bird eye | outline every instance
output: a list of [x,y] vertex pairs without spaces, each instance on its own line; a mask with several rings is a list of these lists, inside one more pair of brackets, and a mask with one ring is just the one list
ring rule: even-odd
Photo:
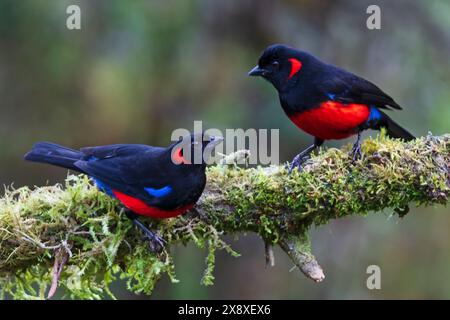
[[273,61],[271,64],[273,67],[278,68],[279,66],[279,62],[277,61]]

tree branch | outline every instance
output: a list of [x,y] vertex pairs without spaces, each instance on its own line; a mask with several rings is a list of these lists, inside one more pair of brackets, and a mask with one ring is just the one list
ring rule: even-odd
[[[215,253],[217,249],[225,249],[233,255],[237,255],[221,238],[222,234],[256,232],[263,238],[269,249],[271,245],[279,245],[306,276],[320,282],[325,275],[311,252],[308,231],[311,226],[324,224],[333,219],[355,214],[363,215],[389,208],[403,215],[411,202],[416,205],[447,204],[450,192],[450,135],[438,137],[429,136],[407,143],[385,138],[367,139],[363,145],[363,159],[353,164],[347,150],[329,149],[314,157],[306,163],[301,174],[295,171],[289,176],[283,167],[274,167],[245,169],[232,165],[215,166],[208,169],[208,186],[194,210],[182,217],[160,221],[141,219],[163,236],[168,243],[165,251],[157,256],[150,253],[146,244],[122,212],[116,201],[98,191],[85,176],[69,176],[64,186],[59,185],[34,188],[23,187],[16,190],[8,189],[0,200],[0,295],[11,295],[15,298],[45,298],[49,287],[53,295],[56,279],[71,298],[100,298],[105,295],[113,296],[108,285],[118,278],[126,280],[128,289],[134,292],[150,294],[156,282],[163,274],[167,274],[172,281],[176,281],[170,250],[172,245],[191,241],[201,248],[208,248],[207,265],[202,281],[206,285],[212,284]],[[53,266],[61,266],[61,255],[68,257],[64,262],[64,268],[55,272]]]

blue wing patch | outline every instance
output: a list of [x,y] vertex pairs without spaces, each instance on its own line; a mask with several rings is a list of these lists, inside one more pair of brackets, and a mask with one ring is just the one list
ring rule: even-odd
[[146,192],[152,196],[153,196],[158,198],[163,197],[171,193],[173,189],[169,186],[165,186],[165,187],[159,189],[151,188],[144,188]]
[[327,93],[327,97],[328,95],[329,99],[334,100],[334,99],[336,95],[337,94]]
[[375,107],[372,106],[370,109],[370,114],[368,120],[368,122],[376,122],[380,120],[381,118],[381,114],[379,110]]
[[383,117],[381,112],[375,107],[374,106],[370,106],[370,113],[368,118],[366,122],[365,121],[365,126],[369,128],[375,126],[377,126],[382,118]]

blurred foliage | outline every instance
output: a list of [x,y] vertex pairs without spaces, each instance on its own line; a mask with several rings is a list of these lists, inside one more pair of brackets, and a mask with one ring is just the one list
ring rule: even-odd
[[[389,114],[416,135],[449,133],[450,65],[450,2],[445,0],[356,1],[352,0],[290,0],[282,1],[260,0],[148,0],[125,1],[121,0],[0,0],[0,180],[1,184],[38,185],[60,181],[67,173],[51,167],[24,163],[21,158],[34,141],[49,140],[75,147],[112,143],[129,142],[168,145],[172,130],[179,127],[192,128],[192,120],[204,120],[204,128],[280,128],[280,159],[288,160],[312,139],[296,129],[281,111],[275,92],[268,83],[246,77],[246,72],[255,64],[260,53],[266,45],[277,42],[284,43],[309,51],[327,61],[339,65],[375,82],[404,106],[404,111]],[[260,272],[263,261],[263,246],[252,238],[237,245],[247,260],[235,263],[219,257],[215,287],[206,291],[190,279],[193,273],[201,272],[202,258],[194,259],[191,249],[179,248],[182,270],[178,273],[183,284],[159,287],[159,297],[286,298],[365,298],[449,297],[450,290],[450,259],[448,255],[450,216],[437,214],[417,215],[411,214],[397,227],[376,216],[364,221],[350,219],[319,230],[313,240],[318,256],[330,274],[325,283],[317,286],[282,271],[288,262],[281,257],[280,267]],[[372,262],[381,265],[383,272],[382,290],[374,292],[365,288],[365,267]],[[70,31],[65,28],[66,8],[70,4],[79,4],[82,10],[82,31]],[[379,4],[382,11],[382,30],[372,32],[365,27],[366,9],[369,4]],[[348,243],[333,241],[334,237],[348,238]],[[327,146],[339,146],[342,142],[331,142]]]

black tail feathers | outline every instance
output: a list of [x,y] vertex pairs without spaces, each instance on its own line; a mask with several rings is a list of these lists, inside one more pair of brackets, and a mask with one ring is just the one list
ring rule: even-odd
[[79,151],[64,147],[53,143],[47,142],[37,142],[32,148],[24,157],[25,160],[29,161],[52,164],[58,166],[77,171],[81,170],[73,165],[75,162],[83,158],[83,154]]
[[388,136],[394,138],[400,138],[406,141],[410,141],[415,139],[415,137],[409,132],[394,121],[387,115],[383,112],[379,110],[382,116],[380,123],[380,127],[382,127],[386,128]]

